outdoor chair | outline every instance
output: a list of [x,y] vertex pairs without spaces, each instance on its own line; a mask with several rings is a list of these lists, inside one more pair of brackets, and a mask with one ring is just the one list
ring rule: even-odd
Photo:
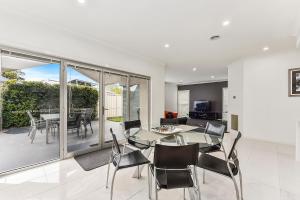
[[82,113],[82,123],[85,129],[85,138],[87,135],[87,125],[89,125],[92,133],[93,134],[92,124],[90,123],[92,123],[92,119],[93,109],[91,108],[86,108],[88,109],[84,109],[84,111]]
[[26,111],[26,112],[30,119],[30,126],[28,136],[30,136],[31,142],[32,144],[34,140],[36,135],[37,130],[40,130],[42,134],[42,130],[46,128],[46,121],[44,120],[39,120],[33,117],[32,113],[30,111]]
[[81,124],[82,120],[81,113],[74,113],[73,115],[75,116],[68,116],[67,127],[68,130],[72,130],[73,131],[75,129],[77,133],[78,138],[79,136],[80,131],[81,127]]

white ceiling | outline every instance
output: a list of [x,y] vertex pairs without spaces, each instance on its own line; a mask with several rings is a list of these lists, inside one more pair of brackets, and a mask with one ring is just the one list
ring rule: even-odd
[[[98,41],[105,42],[113,46],[165,63],[167,67],[166,82],[177,82],[182,81],[186,83],[205,81],[211,81],[211,75],[215,76],[215,80],[222,80],[227,78],[227,65],[233,61],[247,55],[262,53],[261,48],[267,44],[270,48],[270,52],[294,48],[296,47],[296,36],[299,32],[300,18],[300,0],[187,0],[86,0],[86,4],[82,5],[75,0],[0,0],[2,9],[9,10],[22,13],[44,22],[54,24],[63,30],[71,31],[80,36],[88,37]],[[209,37],[216,34],[221,36],[220,40],[210,42]],[[222,27],[223,20],[230,20],[231,24],[226,27]],[[166,43],[170,43],[170,48],[166,49],[162,46]],[[197,71],[193,72],[192,67],[197,67]]]
[[23,69],[30,68],[43,65],[48,64],[48,63],[41,62],[27,59],[18,58],[10,56],[5,56],[4,54],[1,58],[1,63],[2,71],[4,68],[4,72],[6,70],[18,70]]

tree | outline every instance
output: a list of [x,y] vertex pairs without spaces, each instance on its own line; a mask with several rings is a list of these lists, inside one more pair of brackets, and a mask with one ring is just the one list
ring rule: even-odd
[[21,77],[25,75],[24,72],[17,70],[18,71],[14,71],[10,70],[12,71],[6,71],[2,73],[2,76],[8,79],[13,80],[25,80],[23,79],[25,78]]

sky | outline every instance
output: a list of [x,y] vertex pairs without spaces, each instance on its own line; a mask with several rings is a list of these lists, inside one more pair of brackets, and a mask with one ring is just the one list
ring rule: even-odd
[[[26,75],[22,76],[28,81],[59,81],[60,68],[60,64],[46,64],[40,66],[24,69],[20,70]],[[75,79],[77,79],[89,82],[96,83],[96,82],[84,75],[83,75],[75,70],[71,67],[67,67],[67,80],[69,81]]]

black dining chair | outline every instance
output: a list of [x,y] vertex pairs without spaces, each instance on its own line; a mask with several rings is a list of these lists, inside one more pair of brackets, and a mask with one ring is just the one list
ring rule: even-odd
[[212,124],[214,123],[207,122],[207,124],[205,130],[205,139],[207,135],[209,137],[210,137],[213,142],[213,145],[210,145],[206,143],[199,143],[199,151],[202,153],[210,153],[218,151],[222,150],[221,149],[221,144],[223,140],[225,131],[225,125],[221,124],[216,124],[218,123]]
[[125,130],[124,135],[127,141],[127,143],[125,143],[123,147],[125,148],[128,144],[140,150],[144,150],[150,148],[151,146],[152,145],[148,141],[133,139],[135,138],[131,137],[131,132],[130,134],[131,129],[137,128],[139,129],[138,131],[142,129],[141,125],[141,121],[139,120],[134,120],[132,121],[126,121],[124,122],[124,126]]
[[[197,193],[199,200],[201,197],[199,183],[197,174],[196,167],[198,160],[199,149],[199,145],[195,143],[190,145],[180,146],[168,146],[164,145],[156,144],[154,154],[154,159],[153,164],[149,164],[148,169],[148,179],[149,195],[149,199],[151,199],[152,193],[152,176],[154,177],[155,187],[155,200],[159,199],[158,198],[158,189],[168,189],[183,188],[184,192],[184,199],[185,197],[185,189],[193,187]],[[150,171],[152,174],[151,176]]]
[[[202,153],[211,153],[221,151],[221,144],[223,141],[225,131],[225,127],[223,124],[219,124],[207,122],[206,127],[204,133],[206,134],[205,137],[206,140],[206,137],[210,137],[213,142],[213,144],[212,145],[207,143],[199,143],[199,152]],[[203,178],[202,179],[204,185],[205,183],[205,169],[203,169],[203,173],[202,174]]]
[[108,181],[109,177],[110,165],[112,162],[115,167],[115,168],[112,179],[111,186],[110,199],[112,200],[113,198],[113,189],[115,177],[118,170],[127,168],[134,167],[150,163],[150,161],[138,150],[132,152],[126,153],[125,154],[121,152],[120,147],[115,134],[113,132],[112,128],[110,128],[110,131],[112,135],[113,140],[112,147],[112,152],[109,158],[109,161],[107,173],[106,188],[108,188]]
[[178,119],[176,118],[161,118],[160,120],[160,124],[161,126],[166,125],[178,125]]
[[[235,187],[236,195],[237,200],[243,200],[242,175],[239,164],[236,148],[237,143],[241,137],[242,136],[240,131],[235,139],[229,154],[227,157],[224,147],[222,143],[221,144],[224,154],[225,158],[225,160],[216,157],[209,154],[201,154],[199,157],[198,167],[207,170],[223,175],[232,179]],[[239,191],[235,177],[238,173],[239,174],[240,186],[240,191]]]

